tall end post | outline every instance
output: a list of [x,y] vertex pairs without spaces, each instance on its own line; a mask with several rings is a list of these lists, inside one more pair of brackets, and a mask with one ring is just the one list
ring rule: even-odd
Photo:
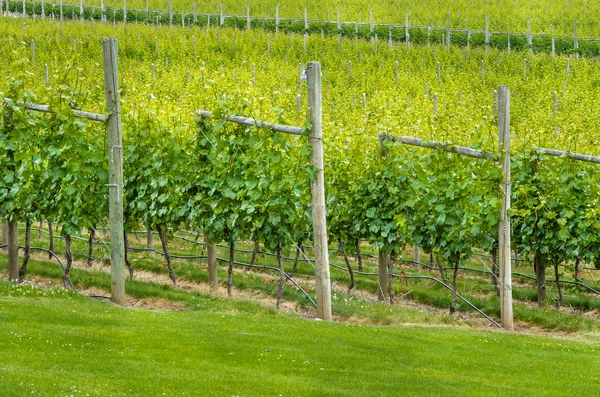
[[319,62],[309,62],[306,71],[308,86],[308,115],[311,125],[308,139],[312,149],[310,157],[310,164],[316,168],[316,177],[311,183],[313,222],[313,229],[316,267],[316,284],[317,314],[320,319],[332,321],[331,294],[326,217],[325,193],[324,184],[324,174],[322,116],[322,89],[321,66]]
[[123,166],[122,133],[118,69],[118,44],[116,39],[112,38],[103,39],[104,75],[106,102],[108,137],[109,183],[109,211],[111,246],[111,274],[112,280],[111,299],[115,304],[124,305],[125,301],[125,285],[124,262],[125,252],[123,226]]
[[501,316],[501,323],[503,328],[507,330],[513,330],[512,280],[511,267],[511,226],[509,214],[511,190],[510,153],[510,89],[506,86],[500,86],[498,90],[498,122],[500,161],[503,173],[501,185],[501,205],[499,225],[499,248],[500,282]]

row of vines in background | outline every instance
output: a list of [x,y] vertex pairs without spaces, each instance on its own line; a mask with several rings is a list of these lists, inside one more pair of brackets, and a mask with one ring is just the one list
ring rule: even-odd
[[[512,122],[515,132],[512,146],[533,148],[541,146],[597,154],[593,133],[597,122],[595,114],[586,111],[598,101],[596,87],[599,64],[595,59],[575,59],[517,52],[470,50],[435,46],[406,49],[402,46],[381,46],[376,50],[373,45],[359,40],[343,40],[341,53],[337,39],[310,37],[305,51],[302,37],[286,35],[275,36],[260,32],[239,32],[228,29],[173,29],[142,26],[130,27],[128,32],[108,26],[75,23],[66,25],[63,38],[59,35],[56,24],[30,20],[24,28],[19,21],[5,20],[2,26],[2,45],[10,49],[1,61],[3,70],[9,70],[14,62],[30,60],[27,69],[31,74],[25,81],[29,90],[39,94],[45,91],[45,65],[49,65],[49,86],[54,87],[64,82],[71,87],[74,74],[61,74],[61,65],[74,65],[88,90],[94,93],[90,110],[101,112],[103,107],[100,85],[95,77],[101,74],[97,45],[99,36],[116,35],[120,41],[125,103],[125,110],[136,111],[136,106],[149,107],[172,106],[184,122],[192,125],[193,109],[212,108],[225,97],[227,103],[250,101],[253,117],[267,120],[276,119],[289,124],[303,123],[306,98],[300,84],[300,70],[307,60],[321,60],[324,69],[323,84],[325,100],[324,123],[333,140],[350,136],[357,142],[363,135],[374,135],[383,127],[402,134],[466,145],[472,144],[489,151],[495,149],[494,90],[503,83],[511,85],[513,109]],[[31,40],[35,41],[35,54],[32,61]]]
[[[309,3],[297,0],[287,1],[269,0],[256,3],[227,0],[192,1],[178,0],[130,0],[126,2],[129,20],[155,20],[157,14],[162,23],[168,23],[169,8],[175,13],[174,22],[180,22],[182,13],[190,18],[196,9],[197,14],[210,14],[217,15],[222,11],[225,15],[246,16],[248,4],[253,18],[280,18],[301,20],[297,27],[304,29],[304,7],[311,22],[320,32],[320,27],[337,27],[335,23],[323,24],[322,20],[337,22],[338,9],[341,21],[368,24],[371,20],[375,23],[403,24],[407,12],[412,26],[445,26],[450,12],[450,27],[458,29],[472,29],[483,30],[488,16],[491,31],[521,33],[526,31],[529,18],[532,32],[544,34],[572,35],[574,21],[579,21],[579,35],[599,37],[600,27],[597,17],[600,7],[597,3],[585,0],[568,0],[563,1],[541,0],[528,1],[506,0],[495,1],[487,0],[400,0],[396,1],[376,0],[369,2],[368,8],[359,0],[344,1],[330,0]],[[85,18],[101,17],[101,7],[104,3],[106,18],[123,20],[123,0],[83,0]],[[80,15],[80,1],[72,0],[63,4],[63,13],[67,16]],[[26,0],[25,5],[28,13],[41,12],[41,0]],[[59,15],[59,2],[45,2],[46,13]],[[10,9],[15,12],[22,12],[23,1],[9,0]],[[282,26],[288,26],[287,21],[281,20]],[[151,18],[146,15],[146,6],[150,12]],[[238,21],[239,26],[245,25],[245,21]]]
[[[471,47],[482,47],[489,46],[502,50],[531,50],[539,52],[596,56],[600,53],[600,41],[582,36],[579,21],[571,22],[571,31],[560,34],[555,38],[554,27],[550,33],[545,30],[541,35],[528,36],[531,31],[531,20],[529,29],[505,32],[507,28],[500,28],[501,33],[491,31],[487,34],[483,27],[473,32],[468,26],[458,26],[449,19],[445,20],[446,30],[443,23],[432,29],[431,25],[402,26],[378,25],[370,23],[352,24],[327,21],[316,21],[268,18],[257,18],[248,20],[247,8],[238,16],[229,16],[221,18],[223,14],[218,13],[211,16],[184,12],[177,14],[165,10],[151,13],[141,9],[136,10],[117,8],[84,7],[63,4],[61,12],[61,4],[49,3],[42,8],[42,3],[25,3],[25,11],[22,1],[8,2],[9,10],[17,15],[46,16],[59,19],[62,11],[63,18],[117,22],[161,24],[165,25],[210,27],[215,26],[238,29],[260,29],[268,31],[314,35],[338,35],[345,38],[390,40],[398,42],[409,42],[413,45],[436,44],[446,44],[450,29],[454,29],[451,34],[450,41],[453,45]],[[592,34],[595,38],[600,35],[600,22]],[[589,24],[584,23],[582,27],[589,29]]]
[[[580,88],[593,84],[586,80],[598,66],[592,59],[573,62],[567,78],[564,59],[526,54],[532,65],[526,77],[512,69],[517,62],[508,54],[475,52],[489,62],[482,79],[477,63],[466,58],[464,51],[436,47],[406,50],[401,48],[383,49],[376,55],[368,44],[350,40],[344,57],[330,39],[315,39],[308,52],[287,36],[272,42],[271,54],[265,54],[265,33],[242,34],[228,30],[196,31],[195,47],[191,49],[191,31],[174,29],[170,32],[141,26],[121,37],[126,229],[132,230],[142,223],[160,231],[182,228],[206,233],[210,240],[231,243],[242,238],[261,242],[269,249],[284,251],[299,242],[311,240],[309,184],[313,170],[309,167],[306,140],[220,122],[215,124],[197,121],[193,112],[198,108],[302,125],[305,107],[297,108],[296,95],[305,96],[305,88],[300,85],[298,63],[319,53],[324,57],[326,172],[330,241],[341,241],[351,246],[363,240],[396,255],[406,246],[417,245],[453,264],[465,263],[476,249],[492,252],[496,246],[500,172],[495,162],[467,160],[443,153],[388,146],[388,155],[382,158],[376,132],[389,132],[455,142],[495,151],[495,117],[493,109],[493,83],[504,78],[514,83],[513,120],[513,246],[534,257],[541,267],[572,261],[597,264],[600,257],[600,181],[593,165],[531,155],[533,147],[553,141],[561,148],[586,152],[594,150],[591,126],[597,121],[588,112],[562,119],[544,107],[540,87],[568,87],[563,106],[577,110]],[[29,223],[40,218],[58,222],[66,236],[79,234],[83,228],[100,225],[106,217],[106,137],[104,128],[76,119],[70,109],[102,110],[103,92],[95,76],[100,75],[98,39],[89,25],[70,24],[63,39],[43,23],[28,25],[26,34],[17,22],[6,22],[2,45],[8,55],[3,61],[2,97],[50,104],[58,113],[51,115],[35,114],[10,101],[1,113],[12,112],[12,125],[4,122],[0,135],[1,151],[15,154],[1,159],[0,201],[10,217]],[[458,101],[433,113],[431,99],[423,91],[426,86],[441,97],[461,94]],[[352,96],[373,84],[378,86],[366,109],[352,109]],[[405,69],[395,82],[394,70],[384,66],[397,60]],[[452,65],[451,79],[435,69],[437,62]],[[43,82],[43,66],[51,64],[48,88]],[[30,58],[28,38],[35,37],[35,59]],[[585,96],[588,105],[595,95],[593,90]],[[561,122],[570,129],[568,134],[560,132]],[[350,75],[349,59],[355,67]]]

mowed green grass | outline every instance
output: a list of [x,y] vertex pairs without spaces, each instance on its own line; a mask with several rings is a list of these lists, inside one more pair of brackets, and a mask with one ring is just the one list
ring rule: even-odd
[[256,308],[247,311],[235,305],[220,305],[200,311],[153,311],[118,307],[58,290],[36,290],[29,287],[17,287],[0,281],[0,396],[162,396],[196,395],[201,396],[367,396],[487,396],[590,396],[600,394],[600,341],[593,336],[582,336],[577,339],[478,331],[463,328],[423,327],[414,326],[394,327],[363,325],[352,323],[327,323]]

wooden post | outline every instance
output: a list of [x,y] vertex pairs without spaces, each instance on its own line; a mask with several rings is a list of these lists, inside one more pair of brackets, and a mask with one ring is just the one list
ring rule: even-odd
[[374,52],[376,56],[378,52],[378,36],[376,33],[373,38],[374,48]]
[[[0,246],[8,246],[8,235],[9,225],[7,220],[3,219],[2,221],[1,234]],[[8,247],[7,247],[0,249],[0,251],[5,252],[9,251],[8,250]]]
[[309,62],[306,69],[308,85],[308,114],[311,125],[309,133],[309,143],[312,148],[310,159],[310,165],[316,168],[316,177],[311,183],[314,246],[316,273],[316,284],[317,314],[320,319],[330,321],[332,320],[331,296],[327,232],[323,160],[322,101],[321,64],[317,62]]
[[251,25],[250,10],[250,6],[248,3],[247,8],[247,29],[250,30],[251,30]]
[[[8,277],[9,281],[18,282],[19,276],[18,251],[18,225],[17,221],[8,219],[6,222],[6,230],[3,230],[3,240],[6,239],[8,255]],[[12,111],[5,103],[6,111],[4,117],[4,124],[6,136],[5,138],[10,142],[11,138],[11,132],[13,129],[13,122]],[[11,161],[14,157],[14,151],[9,149],[6,154],[7,158]],[[9,170],[15,171],[14,166],[10,166]]]
[[61,37],[63,34],[63,0],[61,0],[60,3],[60,31]]
[[500,86],[498,90],[499,113],[498,114],[499,146],[501,154],[501,162],[503,174],[503,179],[501,183],[501,207],[499,229],[499,252],[500,282],[501,314],[501,323],[503,327],[508,330],[513,330],[512,286],[511,263],[511,228],[509,215],[511,190],[510,155],[510,89],[506,86]]
[[532,40],[530,24],[531,22],[531,18],[528,18],[527,23],[527,44],[530,49],[532,46]]
[[373,33],[374,29],[373,16],[373,11],[371,8],[369,11],[369,19],[370,33]]
[[484,60],[481,60],[480,63],[480,76],[482,83],[484,80],[484,70],[485,72],[484,64]]
[[18,237],[18,223],[15,219],[14,221],[8,221],[8,229],[7,227],[8,235],[7,241],[8,245],[8,277],[9,281],[17,283],[19,279]]
[[341,20],[340,15],[341,11],[339,7],[337,10],[337,29],[340,30],[341,30]]
[[111,299],[115,304],[124,305],[125,301],[124,246],[123,215],[123,165],[122,134],[118,70],[118,44],[116,39],[112,38],[103,39],[104,76],[107,112],[109,116],[107,122],[108,134],[109,178],[109,210],[111,246],[111,266],[112,280]]
[[576,57],[578,57],[579,54],[578,53],[579,43],[578,45],[577,31],[578,21],[574,21],[574,49]]
[[277,34],[279,30],[279,4],[277,4],[275,10],[276,28],[275,33]]
[[217,270],[216,244],[209,242],[207,233],[205,231],[205,241],[207,248],[208,264],[209,284],[211,292],[216,292],[218,287]]
[[406,12],[405,17],[405,35],[406,49],[410,48],[409,47],[409,40],[410,36],[409,29],[409,16],[408,12]]
[[378,258],[378,289],[377,287],[378,300],[383,302],[387,301],[389,295],[388,291],[389,277],[389,265],[390,257],[389,253],[384,253],[380,248]]
[[485,43],[486,47],[488,47],[490,42],[489,25],[489,16],[486,16],[485,27]]
[[447,13],[446,26],[446,46],[449,47],[450,47],[450,41],[451,43],[450,36],[450,12]]
[[153,248],[153,233],[152,229],[148,226],[147,225],[146,236],[147,244],[146,244],[148,249],[152,250]]
[[307,8],[305,5],[304,10],[304,26],[305,32],[308,31],[309,27],[308,19]]
[[45,64],[45,80],[46,86],[48,89],[49,85],[49,71],[48,64]]
[[420,262],[420,247],[415,245],[413,248],[413,256],[415,264],[421,263]]

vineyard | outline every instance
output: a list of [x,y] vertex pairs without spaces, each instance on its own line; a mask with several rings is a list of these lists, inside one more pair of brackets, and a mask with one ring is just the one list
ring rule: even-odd
[[[312,21],[337,21],[338,15],[341,22],[367,24],[371,22],[382,23],[403,23],[407,12],[414,26],[445,26],[450,12],[450,24],[452,28],[484,30],[487,16],[490,31],[526,32],[528,20],[532,32],[543,34],[552,34],[569,35],[573,33],[574,21],[578,22],[578,28],[582,37],[598,37],[600,26],[596,17],[600,10],[600,6],[594,2],[585,0],[566,0],[562,2],[547,0],[537,0],[526,2],[513,1],[469,0],[452,1],[448,0],[427,0],[423,1],[401,0],[396,1],[376,0],[369,3],[369,9],[362,2],[355,0],[341,2],[328,0],[319,2],[288,1],[284,2],[271,0],[255,3],[230,0],[213,0],[200,2],[177,0],[64,0],[63,9],[64,15],[79,14],[81,7],[85,9],[84,17],[88,18],[93,15],[100,16],[103,8],[107,19],[113,20],[113,11],[117,20],[122,20],[124,4],[130,11],[127,18],[137,18],[136,12],[147,12],[153,16],[162,14],[175,13],[180,22],[182,12],[190,17],[195,13],[217,15],[223,13],[228,16],[246,16],[249,8],[252,16],[256,18],[274,18],[278,16],[286,20],[304,20],[305,12]],[[23,3],[30,14],[33,10],[41,11],[42,0],[4,0],[3,7],[8,3],[10,9],[16,12],[22,12]],[[46,1],[45,5],[48,15],[59,15],[60,1]]]
[[[341,295],[363,294],[393,304],[406,300],[461,312],[499,326],[504,259],[513,255],[515,318],[551,329],[596,330],[600,288],[595,271],[600,267],[600,186],[596,112],[589,112],[598,101],[597,78],[600,66],[595,58],[554,56],[549,53],[437,44],[406,46],[394,40],[276,32],[259,29],[159,24],[106,24],[87,19],[71,21],[3,17],[0,26],[2,97],[0,141],[1,158],[0,203],[14,230],[2,233],[17,235],[16,226],[21,225],[25,259],[16,278],[49,274],[31,259],[32,232],[64,267],[61,277],[65,286],[74,286],[71,270],[80,278],[79,258],[106,264],[120,258],[107,248],[122,232],[109,223],[109,201],[123,206],[124,258],[132,281],[140,270],[168,276],[173,285],[183,281],[208,282],[214,292],[222,284],[231,296],[240,288],[260,289],[280,302],[292,299],[307,311],[323,308],[318,291],[329,288],[329,272]],[[322,169],[313,163],[315,119],[306,115],[310,97],[305,76],[307,63],[316,60],[321,66],[323,167],[329,256],[319,258],[313,189]],[[112,119],[106,108],[102,40],[105,36],[118,39],[119,100],[122,142],[112,143],[106,129]],[[503,111],[500,86],[510,87],[510,146],[499,146],[498,125]],[[289,126],[294,134],[226,121],[225,114]],[[109,169],[122,152],[123,192],[118,191]],[[359,304],[333,303],[334,316],[351,317]],[[501,232],[502,212],[511,218],[507,252]],[[259,279],[266,274],[277,279],[265,289]],[[564,310],[549,315],[544,307],[551,303]],[[507,157],[510,179],[497,161]],[[294,18],[292,2],[279,11]],[[349,11],[344,17],[361,19]],[[216,264],[228,265],[224,274]],[[110,228],[110,238],[99,231]],[[136,239],[141,230],[147,241]],[[579,315],[591,312],[592,320]]]
[[[298,12],[297,17],[292,16],[293,3],[279,4],[248,4],[238,13],[221,2],[217,5],[173,4],[171,0],[165,5],[146,0],[144,9],[139,3],[126,1],[116,6],[105,5],[103,0],[97,5],[80,0],[78,4],[7,0],[0,3],[0,11],[12,16],[50,18],[48,19],[96,20],[106,24],[110,22],[137,23],[178,25],[183,26],[228,27],[238,29],[261,29],[267,31],[306,35],[335,35],[345,37],[403,42],[406,46],[437,43],[447,45],[496,47],[505,50],[529,50],[541,52],[590,56],[597,56],[600,52],[600,42],[595,38],[599,35],[600,23],[589,19],[594,13],[588,13],[587,0],[582,4],[569,5],[568,0],[564,7],[548,6],[552,11],[547,18],[532,18],[531,10],[524,7],[520,11],[528,16],[514,11],[523,4],[510,5],[508,13],[502,11],[502,6],[499,1],[494,9],[487,9],[485,0],[483,7],[471,8],[470,0],[463,9],[485,12],[472,14],[459,11],[457,16],[452,14],[452,8],[445,8],[439,1],[434,11],[449,10],[442,21],[437,14],[432,18],[429,8],[413,7],[412,1],[407,6],[398,2],[395,6],[407,8],[397,14],[382,15],[377,8],[368,10],[368,17],[364,22],[362,12],[356,15],[345,8],[337,7],[334,19],[328,10],[326,16],[314,16],[315,9],[305,5]],[[393,8],[388,5],[385,9],[389,13]]]

